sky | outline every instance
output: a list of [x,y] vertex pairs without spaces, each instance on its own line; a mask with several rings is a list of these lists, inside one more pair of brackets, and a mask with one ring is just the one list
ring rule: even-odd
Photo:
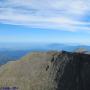
[[7,43],[12,42],[21,43],[19,42],[30,43],[34,42],[39,43],[74,43],[85,44],[90,45],[90,0],[0,0],[0,43],[4,42]]

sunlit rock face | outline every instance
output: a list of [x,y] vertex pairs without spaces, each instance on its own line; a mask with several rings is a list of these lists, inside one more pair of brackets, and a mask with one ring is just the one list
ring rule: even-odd
[[29,54],[21,59],[21,60],[9,62],[6,64],[0,67],[0,86],[3,87],[7,87],[5,86],[12,87],[17,87],[18,90],[90,90],[90,55],[88,54],[76,53],[72,53],[63,51],[61,52],[36,52]]

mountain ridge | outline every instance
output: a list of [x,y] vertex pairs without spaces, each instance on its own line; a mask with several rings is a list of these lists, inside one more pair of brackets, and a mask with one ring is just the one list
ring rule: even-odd
[[50,51],[52,52],[34,52],[29,54],[25,56],[20,60],[12,62],[8,62],[7,64],[1,66],[0,69],[0,86],[4,87],[5,86],[16,87],[20,89],[18,90],[90,90],[89,84],[90,82],[90,56],[89,54],[69,52],[64,51],[60,52],[54,51]]

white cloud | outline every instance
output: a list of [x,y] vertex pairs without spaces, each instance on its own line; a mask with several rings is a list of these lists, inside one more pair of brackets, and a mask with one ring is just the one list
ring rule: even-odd
[[86,14],[86,12],[90,12],[90,7],[89,9],[90,3],[90,1],[88,0],[67,0],[67,2],[64,0],[63,1],[57,0],[38,0],[40,1],[34,0],[4,0],[6,1],[2,1],[0,5],[1,6],[0,9],[1,14],[0,15],[0,21],[1,23],[5,23],[17,25],[23,25],[33,27],[44,28],[48,28],[62,30],[76,31],[77,30],[90,30],[90,27],[88,27],[90,24],[90,22],[86,22],[79,20],[82,19]]

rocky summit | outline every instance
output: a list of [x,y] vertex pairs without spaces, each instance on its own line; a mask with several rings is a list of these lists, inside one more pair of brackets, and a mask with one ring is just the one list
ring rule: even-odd
[[90,90],[90,56],[89,54],[79,53],[74,53],[62,51],[63,52],[55,52],[51,51],[53,52],[35,52],[27,55],[22,58],[20,59],[22,60],[15,61],[11,61],[6,64],[1,66],[0,69],[0,87],[16,87],[17,90]]

